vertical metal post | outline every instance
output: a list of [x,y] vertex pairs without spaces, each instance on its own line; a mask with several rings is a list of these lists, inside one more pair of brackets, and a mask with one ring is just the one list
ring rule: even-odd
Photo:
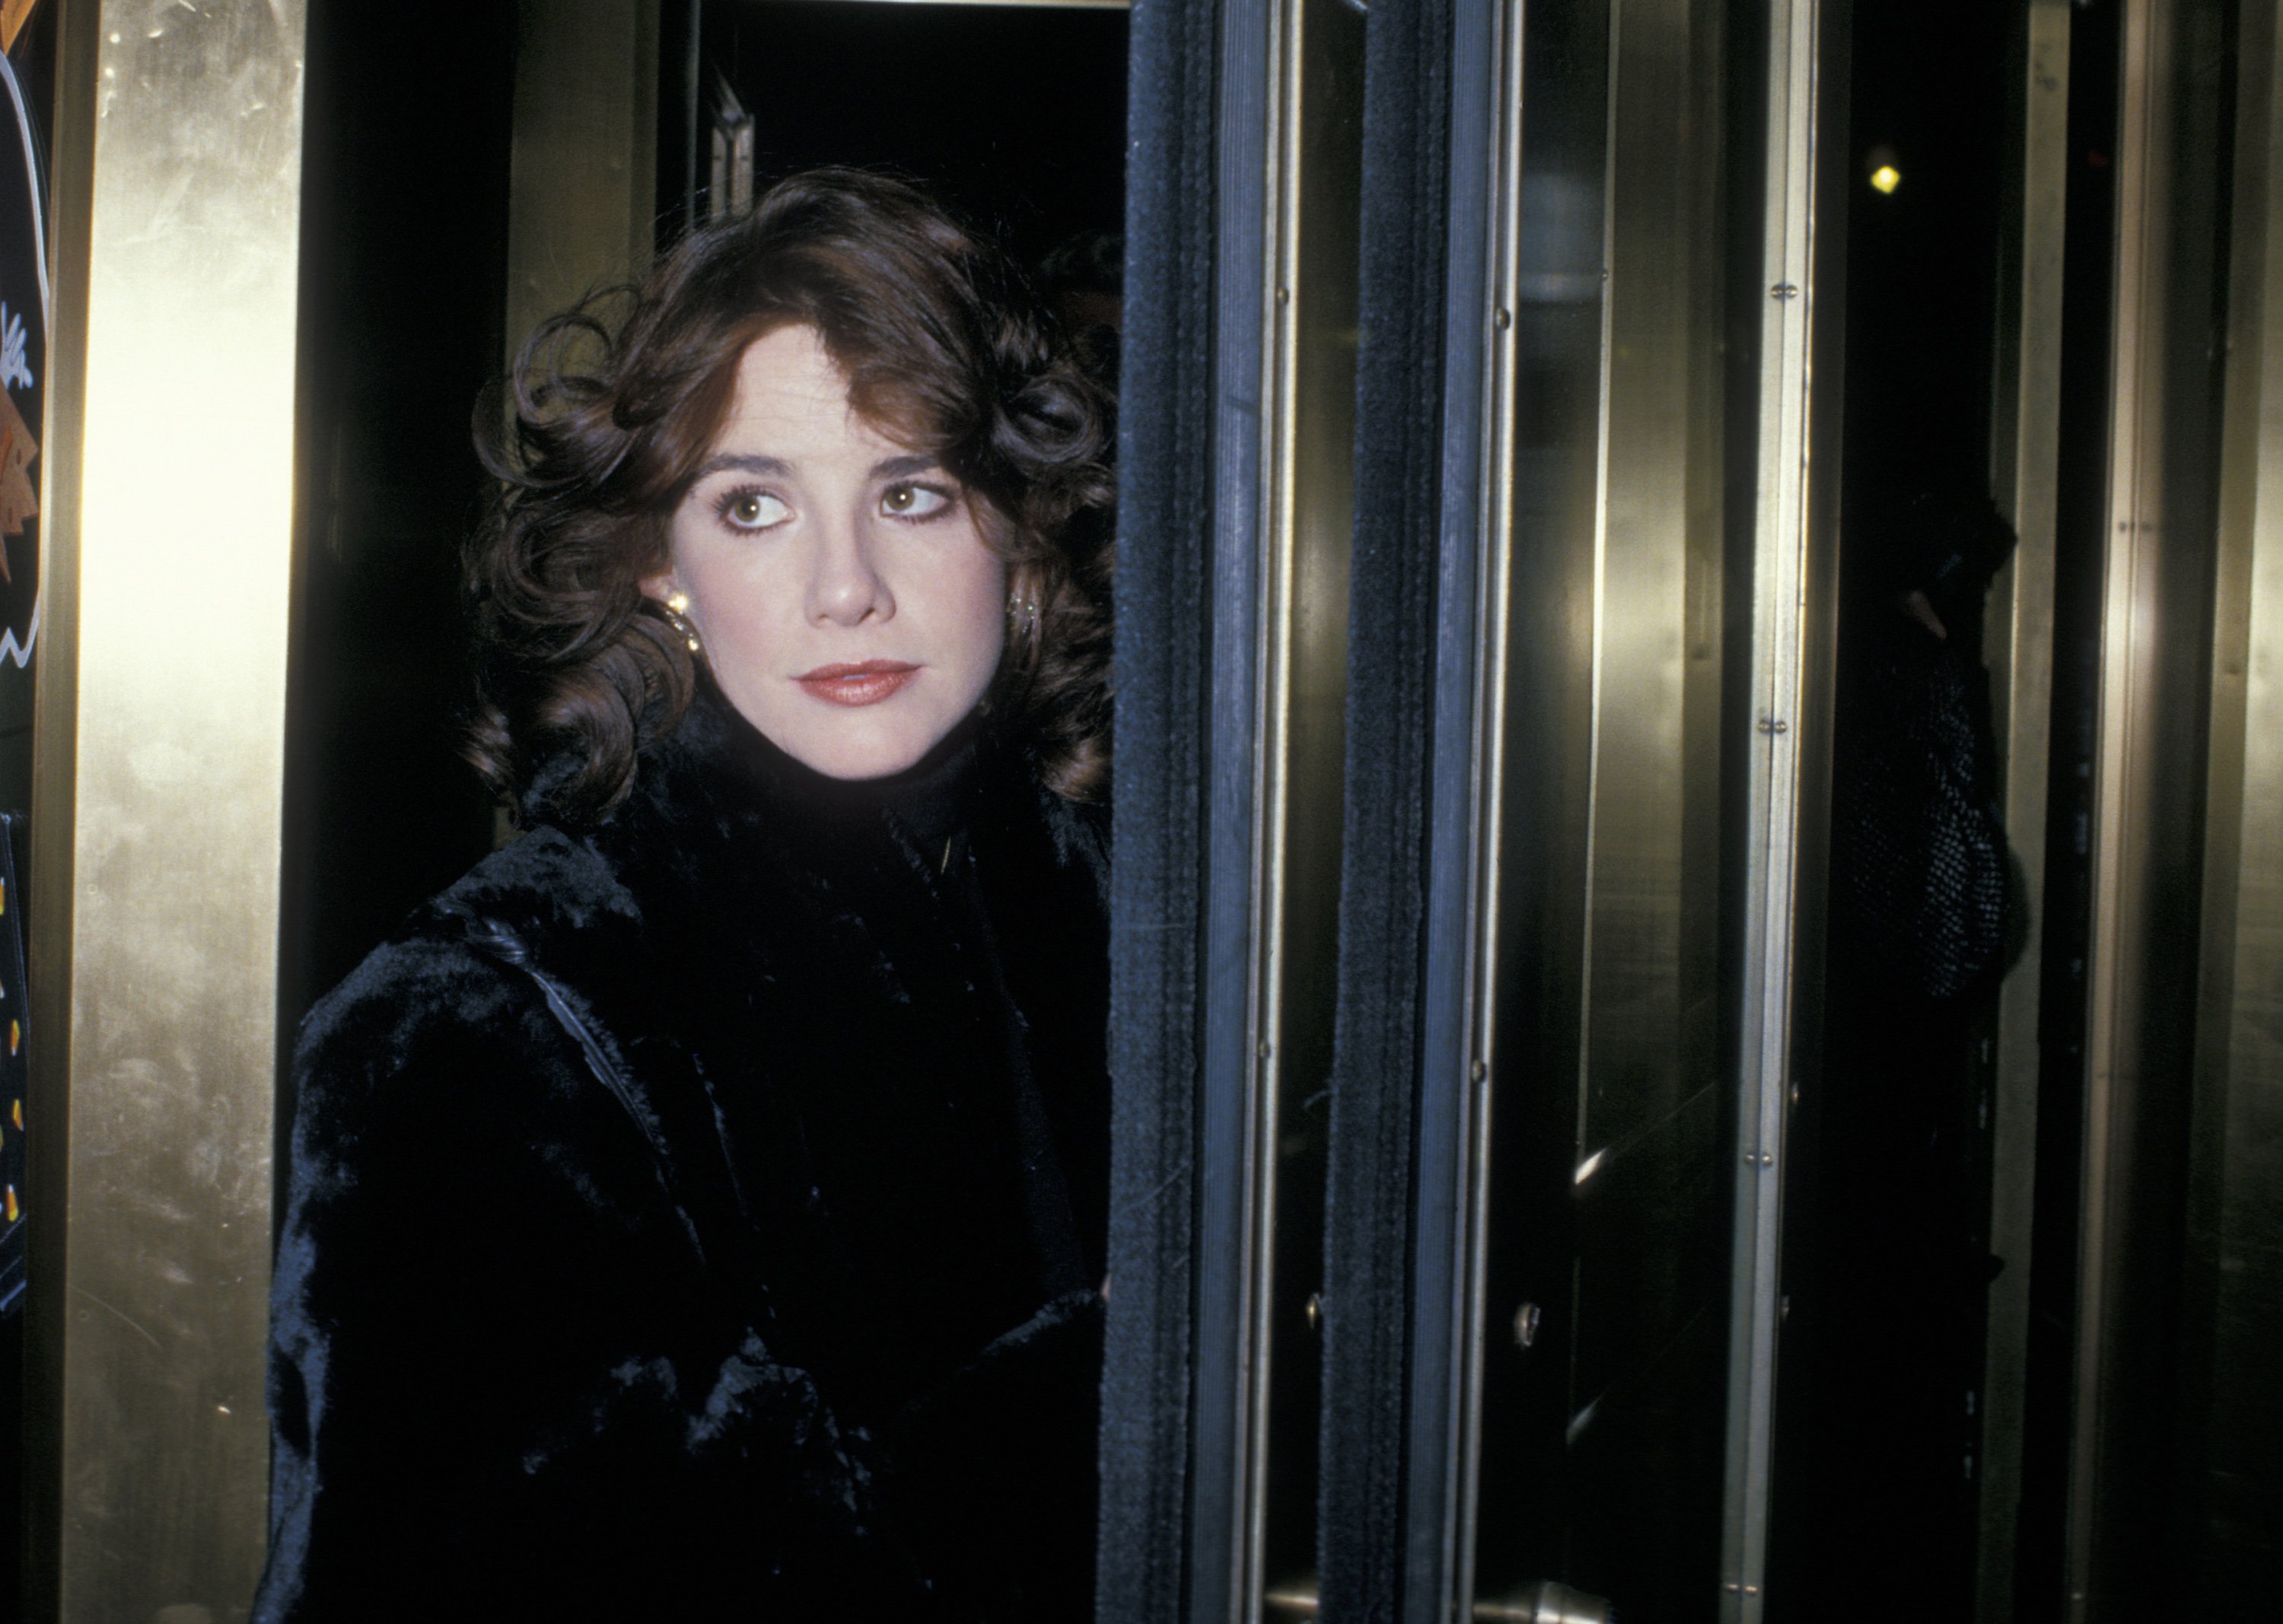
[[1763,1616],[1779,1309],[1778,1263],[1786,1105],[1792,1068],[1794,938],[1806,668],[1810,632],[1804,610],[1809,591],[1811,386],[1819,0],[1777,0],[1769,9],[1765,155],[1750,683],[1753,754],[1748,770],[1743,984],[1736,1149],[1740,1162],[1733,1233],[1726,1512],[1723,1530],[1721,1617],[1725,1624],[1755,1624]]
[[1320,1385],[1313,1367],[1321,1327],[1325,1137],[1318,1097],[1329,1070],[1336,962],[1350,574],[1353,519],[1363,17],[1343,0],[1280,0],[1277,22],[1273,264],[1258,296],[1270,339],[1264,382],[1258,694],[1256,700],[1252,1190],[1243,1540],[1237,1620],[1258,1619],[1268,1590],[1303,1584],[1314,1559]]
[[214,1621],[243,1618],[262,1558],[268,1439],[261,1386],[270,1244],[277,908],[292,496],[304,0],[209,0],[197,9],[67,0],[59,21],[55,322],[43,498],[47,618],[39,665],[33,828],[33,1183],[30,1615],[39,1620]]
[[1201,1620],[1241,1619],[1248,1604],[1251,1458],[1258,1385],[1253,1365],[1259,1217],[1274,1190],[1263,1190],[1259,1137],[1266,1087],[1273,1102],[1274,1072],[1263,1073],[1258,994],[1263,821],[1261,705],[1274,676],[1261,643],[1269,613],[1269,465],[1282,447],[1274,402],[1282,381],[1274,290],[1282,216],[1279,132],[1292,9],[1288,0],[1228,0],[1219,8],[1215,176],[1212,509],[1205,832],[1196,1225],[1188,1529],[1188,1616]]
[[1284,1068],[1282,943],[1292,785],[1288,739],[1293,670],[1297,332],[1296,301],[1311,294],[1300,261],[1304,4],[1299,0],[1270,0],[1266,9],[1266,177],[1260,200],[1258,281],[1249,290],[1230,283],[1223,297],[1233,301],[1251,292],[1260,341],[1252,621],[1251,730],[1253,739],[1247,886],[1251,904],[1243,1073],[1245,1100],[1243,1321],[1235,1394],[1228,1617],[1238,1624],[1258,1619],[1268,1580],[1263,1564],[1269,1382],[1274,1347],[1277,1118]]
[[2067,1551],[2068,1618],[2076,1624],[2086,1616],[2092,1583],[2106,1316],[2111,1166],[2109,1153],[2118,1045],[2128,847],[2124,823],[2137,670],[2132,648],[2148,634],[2133,621],[2154,608],[2143,580],[2153,566],[2154,543],[2142,536],[2161,498],[2161,479],[2153,479],[2143,447],[2142,368],[2149,304],[2162,293],[2147,286],[2151,269],[2149,187],[2157,172],[2148,150],[2156,76],[2149,64],[2150,8],[2147,0],[2126,0],[2121,22],[2120,98],[2115,160],[2116,235],[2111,373],[2110,471],[2095,773],[2090,971],[2077,1316]]

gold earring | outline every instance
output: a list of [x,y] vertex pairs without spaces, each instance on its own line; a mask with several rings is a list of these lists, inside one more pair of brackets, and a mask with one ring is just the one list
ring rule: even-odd
[[1035,635],[1040,624],[1038,604],[1034,596],[1025,594],[1010,594],[1007,607],[1010,627],[1018,636],[1028,636]]
[[687,618],[690,602],[686,593],[677,589],[667,596],[661,605],[664,615],[676,634],[683,639],[690,652],[694,655],[701,652],[701,641],[694,626]]

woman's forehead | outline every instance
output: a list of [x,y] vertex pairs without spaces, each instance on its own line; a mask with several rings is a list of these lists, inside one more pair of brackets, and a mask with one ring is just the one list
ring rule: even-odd
[[739,359],[732,404],[713,446],[713,452],[760,453],[790,463],[845,457],[868,463],[914,450],[909,443],[855,408],[846,375],[812,326],[781,327],[750,343]]

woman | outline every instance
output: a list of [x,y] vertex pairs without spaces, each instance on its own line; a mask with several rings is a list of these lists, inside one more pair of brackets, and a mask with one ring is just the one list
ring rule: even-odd
[[272,1311],[273,1542],[256,1619],[1084,1619],[1089,1609],[1106,1163],[1104,855],[1106,408],[1001,255],[900,183],[829,170],[779,184],[746,217],[697,231],[658,263],[614,333],[585,309],[543,328],[518,368],[515,454],[493,457],[506,495],[470,554],[483,682],[474,760],[520,806],[524,833],[426,906],[310,1015],[300,1037],[291,1172]]

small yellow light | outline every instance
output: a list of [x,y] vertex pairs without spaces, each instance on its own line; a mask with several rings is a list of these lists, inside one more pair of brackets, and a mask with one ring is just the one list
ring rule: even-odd
[[1873,171],[1869,178],[1871,186],[1882,194],[1892,194],[1899,185],[1902,178],[1900,171],[1891,164],[1881,166]]

